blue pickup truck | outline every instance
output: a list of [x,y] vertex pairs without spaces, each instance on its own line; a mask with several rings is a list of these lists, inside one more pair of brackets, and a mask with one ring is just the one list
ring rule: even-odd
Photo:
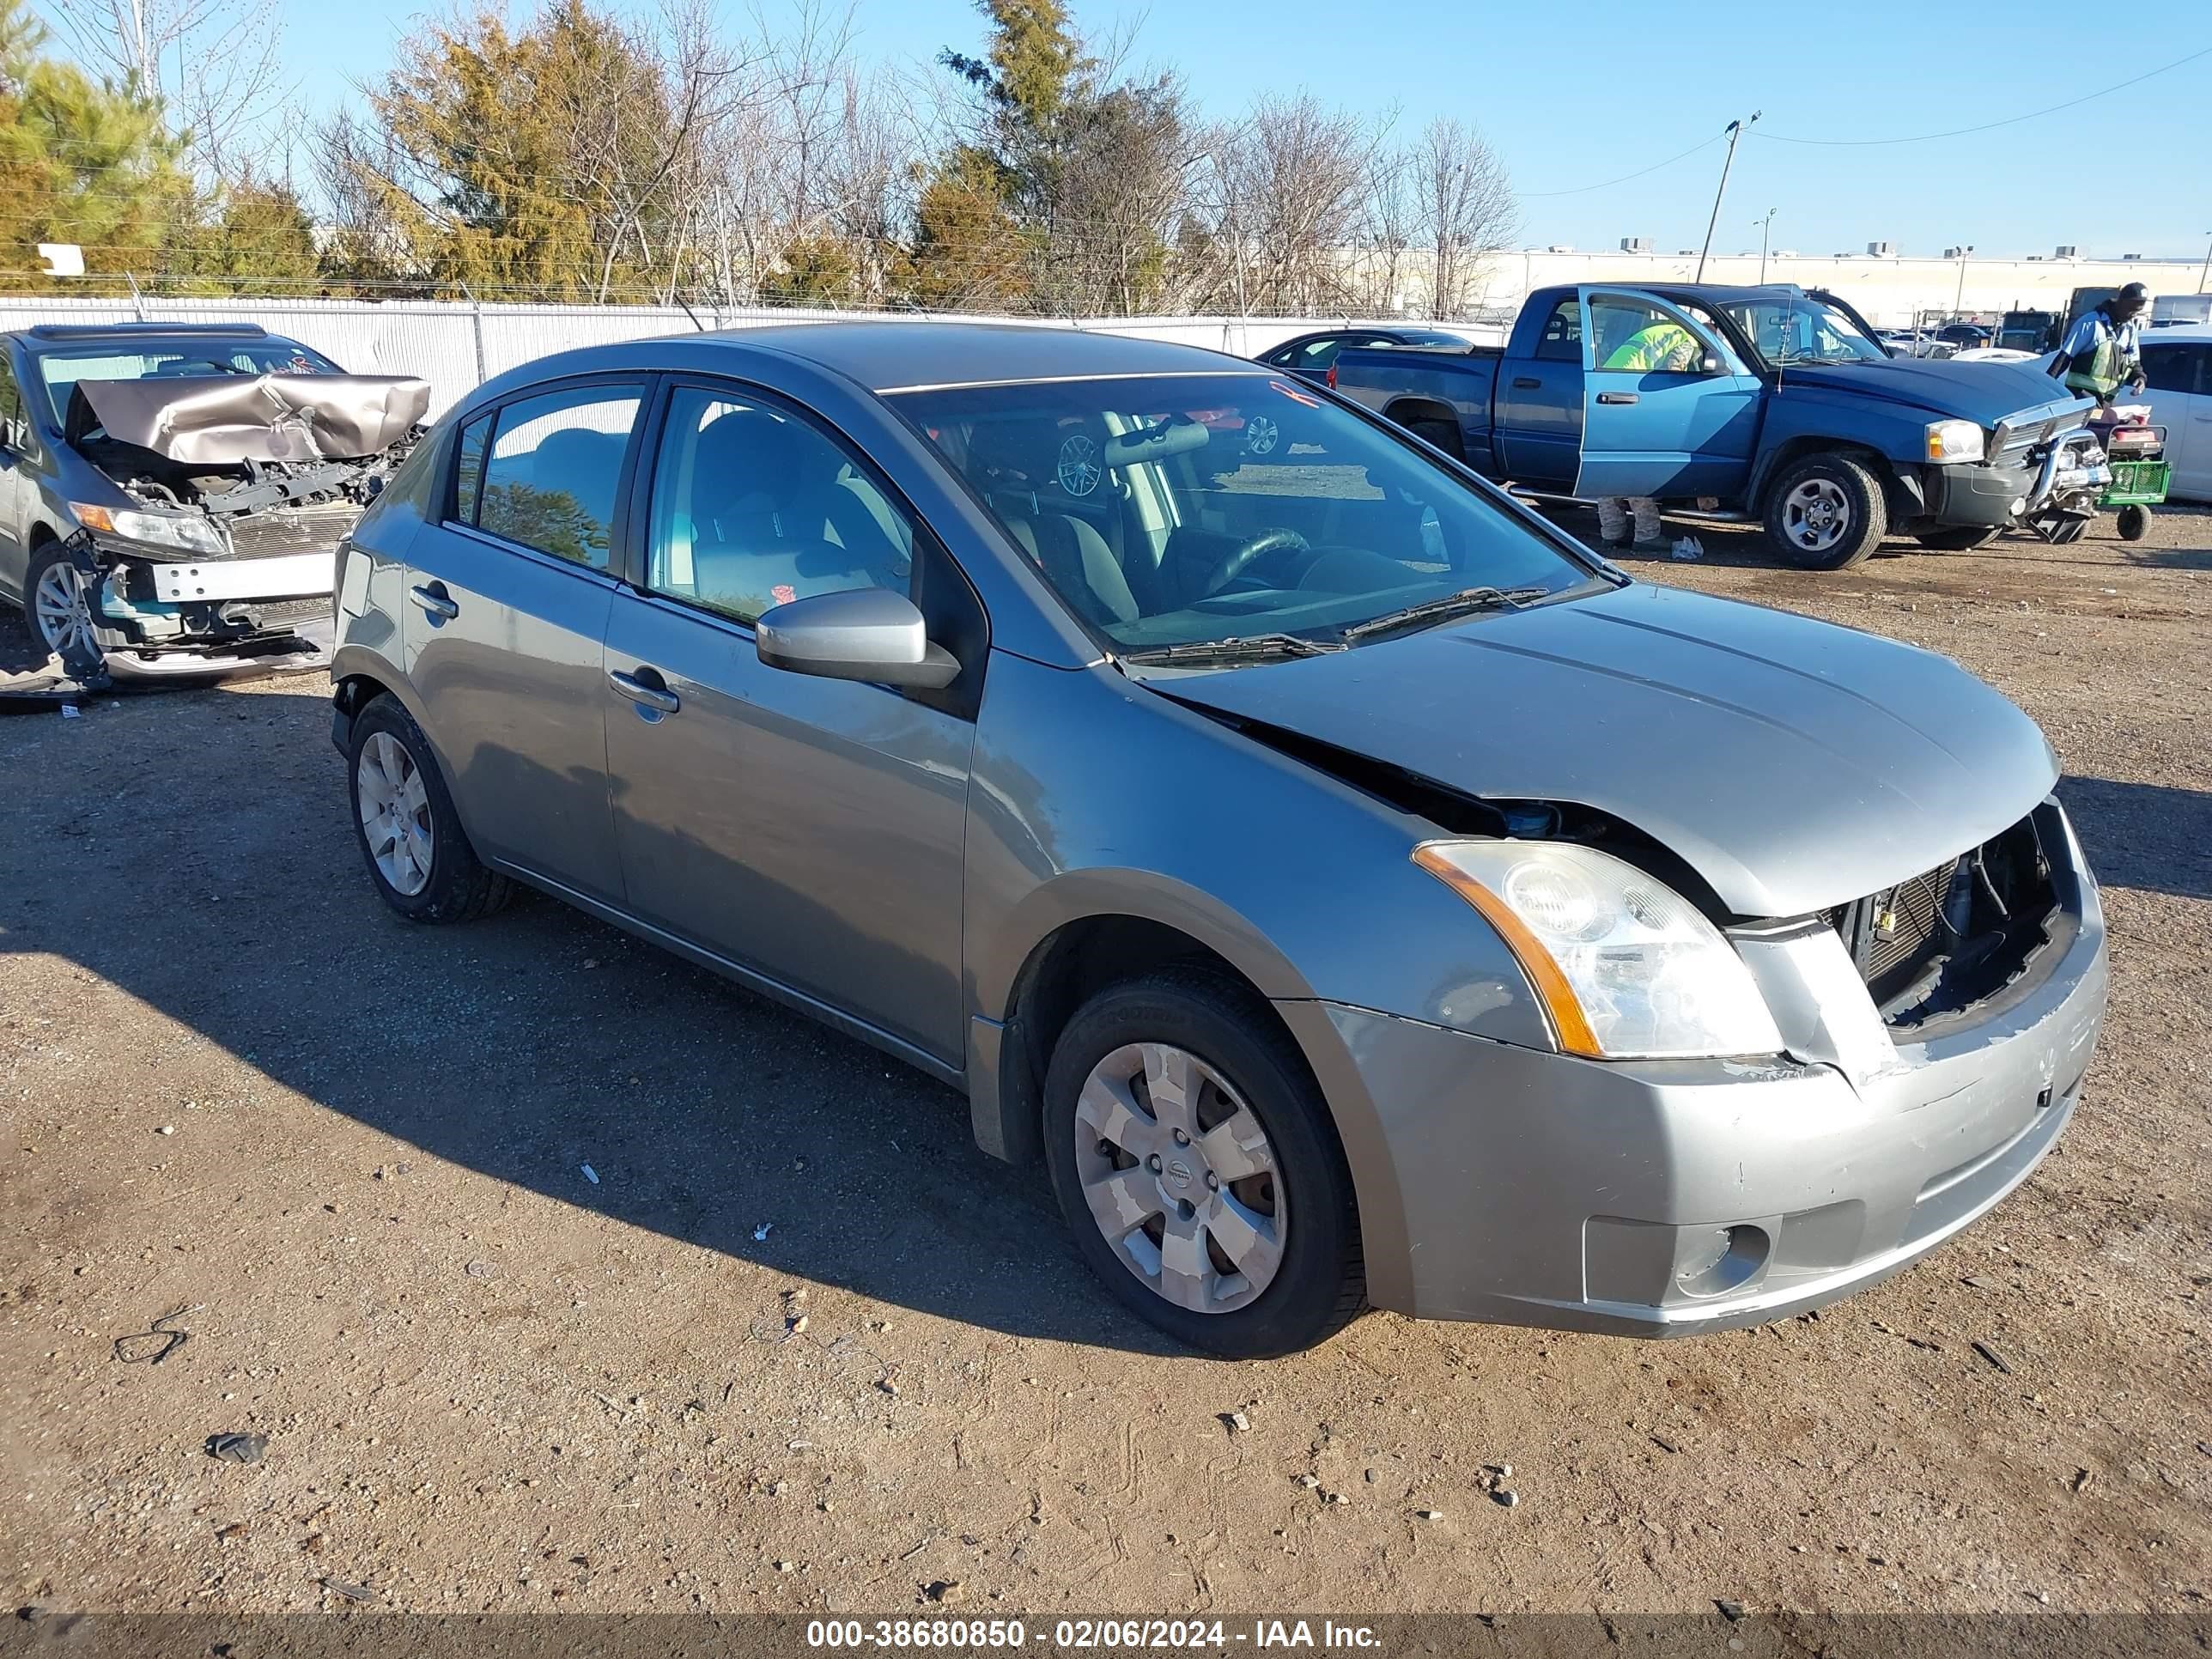
[[1335,357],[1330,384],[1486,476],[1540,497],[1653,496],[1666,508],[1763,525],[1781,557],[1801,568],[1832,570],[1858,563],[1889,534],[1910,536],[1931,550],[1966,550],[2016,524],[2047,530],[2069,519],[2090,517],[2110,471],[2083,419],[2091,406],[2032,367],[1891,357],[1858,313],[1833,295],[1789,286],[1583,286],[1540,289],[1529,295],[1504,348],[1352,348]]

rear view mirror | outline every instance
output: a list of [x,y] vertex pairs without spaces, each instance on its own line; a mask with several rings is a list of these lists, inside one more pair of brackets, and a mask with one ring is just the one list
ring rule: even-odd
[[756,649],[760,660],[770,667],[823,678],[935,690],[947,685],[960,673],[961,665],[950,653],[927,641],[923,617],[905,596],[884,588],[862,588],[815,595],[778,605],[761,614],[756,625]]

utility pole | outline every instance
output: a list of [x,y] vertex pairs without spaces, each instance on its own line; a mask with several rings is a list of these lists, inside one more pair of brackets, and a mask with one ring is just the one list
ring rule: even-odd
[[1960,245],[1959,276],[1956,291],[1954,295],[1954,319],[1958,319],[1963,310],[1963,289],[1966,270],[1967,260],[1974,250],[1972,245]]
[[1706,235],[1698,261],[1696,281],[1702,282],[1711,241],[1736,148],[1743,130],[1758,120],[1762,112],[1755,110],[1747,120],[1732,121],[1726,130],[1729,143]]
[[1768,212],[1761,220],[1755,222],[1760,225],[1762,231],[1762,239],[1759,283],[1763,286],[1765,279],[1771,220],[1779,209],[1771,207]]
[[[2208,244],[2208,251],[2203,269],[2200,271],[2200,282],[2197,292],[2201,294],[2206,292],[2208,278],[2212,278],[2212,244]],[[2207,231],[2208,237],[2212,237],[2212,231]]]

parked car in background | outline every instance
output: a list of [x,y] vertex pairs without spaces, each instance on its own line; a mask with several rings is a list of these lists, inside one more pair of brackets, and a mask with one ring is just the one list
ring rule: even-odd
[[2148,403],[2152,421],[2166,428],[2165,458],[2172,468],[2169,497],[2212,502],[2212,326],[2180,325],[2160,329],[2142,337],[2142,354],[2147,390],[2142,398],[2124,395],[2122,401]]
[[[2109,474],[2082,422],[2090,404],[2024,368],[1893,358],[1852,309],[1834,295],[1790,287],[1588,286],[1540,289],[1527,300],[1505,346],[1450,354],[1355,347],[1335,361],[1336,385],[1362,404],[1403,423],[1478,471],[1542,495],[1656,497],[1665,505],[1762,521],[1778,556],[1802,568],[1834,570],[1863,561],[1893,531],[1939,550],[1974,548],[2008,526],[2089,512]],[[1638,340],[1688,343],[1657,368],[1624,368]]]
[[416,440],[430,392],[426,382],[409,377],[349,377],[321,353],[252,325],[40,325],[0,337],[0,596],[21,604],[37,638],[76,675],[142,678],[204,675],[245,667],[313,665],[327,659],[334,549]]
[[1258,356],[1256,361],[1316,380],[1324,380],[1338,353],[1349,346],[1367,347],[1383,346],[1443,350],[1465,350],[1473,343],[1464,336],[1442,329],[1401,327],[1348,327],[1301,335]]
[[[490,380],[453,410],[357,526],[340,562],[334,728],[368,877],[392,910],[424,923],[478,918],[525,880],[900,1057],[965,1093],[974,1139],[1001,1158],[1042,1161],[1082,1256],[1139,1316],[1196,1348],[1255,1358],[1317,1342],[1368,1302],[1413,1314],[1662,1336],[1744,1326],[1819,1305],[1897,1270],[1999,1201],[2046,1153],[2073,1112],[2103,1012],[2106,966],[2097,892],[2057,800],[2051,750],[2023,714],[1941,655],[1780,612],[1634,582],[1398,427],[1278,370],[1182,346],[1054,330],[878,323],[807,325],[571,350]],[[1282,440],[1260,456],[1239,435],[1264,411]]]

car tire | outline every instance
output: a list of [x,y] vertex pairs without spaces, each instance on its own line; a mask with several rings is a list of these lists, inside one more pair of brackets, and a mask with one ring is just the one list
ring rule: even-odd
[[2002,527],[1963,526],[1948,528],[1917,534],[1915,538],[1920,546],[1929,550],[1944,552],[1960,552],[1974,550],[1996,539],[2002,532]]
[[1802,570],[1832,571],[1856,566],[1875,552],[1887,532],[1887,506],[1881,483],[1864,464],[1845,454],[1825,453],[1806,457],[1787,467],[1769,489],[1765,522],[1767,538],[1783,561]]
[[[33,639],[60,661],[72,679],[88,680],[102,673],[105,659],[97,622],[90,609],[90,596],[97,592],[100,574],[89,556],[62,542],[50,538],[33,547],[23,583],[23,611]],[[54,608],[70,600],[59,588],[74,587],[74,603],[81,608],[81,631],[58,623]]]
[[[1257,1359],[1300,1352],[1325,1340],[1364,1307],[1365,1283],[1355,1198],[1347,1165],[1327,1107],[1297,1048],[1257,996],[1219,975],[1178,969],[1109,988],[1083,1004],[1060,1034],[1048,1069],[1042,1115],[1052,1185],[1082,1258],[1133,1313],[1188,1347],[1224,1358]],[[1197,1085],[1177,1097],[1165,1080],[1179,1077]],[[1173,1127],[1181,1117],[1198,1133],[1182,1140]]]
[[463,921],[486,916],[501,908],[512,895],[509,879],[482,865],[465,835],[433,751],[419,726],[398,701],[386,693],[369,702],[353,720],[349,746],[349,790],[357,842],[373,883],[388,907],[409,921],[429,925]]

